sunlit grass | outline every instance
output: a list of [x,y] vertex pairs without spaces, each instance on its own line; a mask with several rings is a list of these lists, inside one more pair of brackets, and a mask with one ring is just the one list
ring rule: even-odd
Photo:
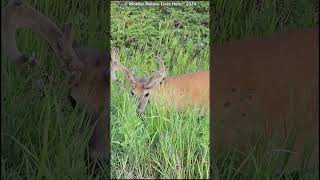
[[[43,39],[27,30],[20,30],[18,34],[18,46],[26,52],[35,52],[40,62],[39,69],[18,69],[2,55],[1,60],[1,148],[1,178],[9,179],[94,179],[86,173],[87,167],[83,159],[88,141],[89,128],[80,128],[87,125],[82,110],[78,108],[72,109],[66,97],[68,93],[67,84],[56,57]],[[209,176],[209,115],[199,116],[198,112],[191,110],[178,113],[152,103],[148,105],[144,119],[140,119],[135,115],[136,101],[126,90],[123,91],[113,84],[111,101],[112,151],[112,177],[119,178],[161,178],[205,178]],[[196,7],[174,8],[135,8],[114,4],[111,18],[112,26],[112,45],[120,48],[120,61],[139,75],[146,75],[158,68],[154,58],[157,53],[164,59],[169,76],[209,69],[209,26],[208,3],[199,3]],[[315,0],[278,1],[274,0],[259,1],[255,0],[244,1],[218,0],[212,3],[211,27],[213,43],[219,43],[234,39],[264,35],[277,31],[284,31],[316,26],[318,22],[319,1]],[[67,1],[29,0],[30,5],[48,16],[61,27],[66,22],[73,22],[76,36],[82,46],[105,48],[108,31],[105,1]],[[218,166],[221,179],[277,179],[274,170],[276,160],[259,158],[254,149],[246,155],[237,151],[227,153],[218,159]],[[301,179],[318,179],[320,173],[316,170],[310,173],[298,172]],[[243,158],[248,162],[256,162],[249,174],[243,172]],[[45,92],[40,92],[33,80],[45,79]],[[2,0],[1,4],[2,8],[8,1]],[[286,179],[299,179],[288,175]],[[124,79],[123,74],[117,74],[120,78]]]
[[[130,95],[130,85],[123,74],[120,72],[116,74],[126,83],[126,88],[122,91],[116,84],[112,84],[111,98],[112,154],[112,178],[200,178],[204,179],[209,177],[209,112],[201,116],[196,109],[190,109],[180,112],[168,108],[160,103],[150,102],[143,117],[139,118],[136,113],[137,105],[136,99]],[[168,76],[180,75],[201,70],[209,70],[209,2],[198,2],[195,7],[169,7],[165,8],[153,7],[127,7],[124,3],[114,2],[111,7],[111,24],[112,46],[120,48],[119,60],[122,64],[131,69],[139,76],[148,76],[154,71],[159,69],[154,57],[158,55],[163,59],[166,66],[166,71]],[[190,13],[197,8],[199,12]]]

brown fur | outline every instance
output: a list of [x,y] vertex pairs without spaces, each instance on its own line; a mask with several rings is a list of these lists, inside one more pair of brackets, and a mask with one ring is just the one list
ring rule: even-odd
[[209,79],[209,71],[198,71],[200,72],[195,72],[179,76],[169,77],[163,81],[163,83],[156,88],[153,93],[154,95],[151,97],[157,97],[159,98],[164,97],[167,105],[172,105],[176,102],[175,107],[179,110],[183,109],[189,106],[195,106],[209,108]]
[[161,102],[168,106],[177,110],[181,110],[187,107],[202,107],[209,108],[209,71],[203,71],[195,72],[178,76],[169,77],[164,80],[166,75],[165,68],[164,64],[161,58],[157,56],[156,58],[160,66],[159,71],[155,72],[154,74],[147,78],[141,78],[136,76],[127,68],[120,63],[119,64],[117,53],[118,55],[118,49],[114,48],[111,53],[114,65],[118,70],[122,70],[127,77],[132,87],[131,91],[139,100],[139,104],[137,110],[138,113],[143,113],[147,104],[149,100]]
[[280,152],[279,149],[287,149],[284,143],[292,132],[297,136],[294,147],[292,151],[294,152],[289,160],[289,169],[299,168],[299,164],[305,156],[303,154],[303,149],[309,145],[314,145],[313,150],[314,150],[309,167],[311,167],[315,164],[319,167],[318,155],[319,151],[319,113],[318,109],[319,73],[318,28],[301,31],[276,33],[269,36],[252,39],[247,39],[229,42],[222,45],[212,46],[213,57],[212,62],[213,84],[212,82],[213,94],[211,98],[213,112],[211,118],[213,122],[214,144],[218,153],[224,152],[227,148],[234,147],[242,147],[242,150],[247,150],[250,144],[252,145],[258,141],[252,132],[259,132],[272,141],[272,146],[267,149],[266,153],[275,152],[283,155],[288,153]]

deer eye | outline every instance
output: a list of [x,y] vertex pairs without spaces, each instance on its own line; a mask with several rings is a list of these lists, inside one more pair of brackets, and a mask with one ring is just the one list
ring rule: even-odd
[[146,92],[145,97],[148,97],[149,95],[149,93],[147,93]]
[[133,91],[130,91],[131,95],[133,96],[134,95]]

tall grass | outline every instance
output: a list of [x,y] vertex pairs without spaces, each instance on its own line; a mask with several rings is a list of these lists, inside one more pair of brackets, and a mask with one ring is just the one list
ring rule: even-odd
[[[67,84],[59,66],[57,59],[43,39],[27,30],[20,30],[18,34],[18,46],[26,52],[35,52],[40,62],[39,68],[35,69],[27,68],[19,69],[8,61],[3,53],[1,57],[1,179],[96,179],[85,173],[88,168],[83,159],[88,141],[89,130],[81,108],[72,109],[66,98],[68,91]],[[198,112],[191,109],[179,113],[153,103],[149,104],[144,118],[140,119],[135,115],[136,100],[128,94],[128,90],[121,90],[112,83],[111,111],[112,125],[112,177],[117,178],[160,177],[175,178],[205,178],[209,176],[209,115],[199,116]],[[115,3],[112,7],[112,45],[120,48],[120,61],[139,75],[145,75],[158,68],[153,58],[157,53],[164,59],[170,76],[201,70],[209,69],[208,53],[209,35],[208,4],[199,2],[197,6],[170,8],[152,8],[130,7]],[[286,31],[318,25],[319,0],[267,0],[263,1],[253,0],[240,1],[226,0],[215,0],[211,5],[211,39],[214,44],[236,39],[265,35],[275,31]],[[77,38],[81,45],[102,48],[107,47],[107,17],[105,1],[83,1],[77,0],[69,1],[29,0],[31,6],[48,16],[61,27],[65,21],[73,22]],[[244,154],[236,150],[228,152],[218,160],[220,179],[280,179],[273,170],[276,161],[260,158],[253,147],[251,152]],[[319,179],[319,170],[309,173],[298,172],[295,177],[287,174],[286,179]],[[248,173],[243,173],[242,166],[244,160],[255,164]],[[44,80],[44,88],[40,91],[37,80]],[[2,8],[8,1],[2,0],[1,4]],[[124,79],[124,75],[118,74],[120,78]]]
[[[209,112],[201,116],[196,109],[190,109],[180,112],[167,108],[163,105],[150,102],[143,117],[138,117],[136,113],[137,105],[136,98],[130,95],[130,86],[123,73],[116,73],[126,83],[126,87],[123,91],[114,83],[111,89],[111,130],[112,144],[111,148],[112,178],[209,178]],[[158,70],[158,66],[154,56],[158,55],[164,60],[168,76],[182,75],[186,73],[209,69],[209,2],[199,2],[193,7],[184,6],[180,7],[140,7],[128,6],[123,2],[112,2],[111,9],[111,24],[112,46],[120,48],[119,61],[140,76],[149,76],[154,70]]]
[[[67,98],[68,92],[67,83],[60,67],[59,61],[47,44],[39,35],[33,33],[27,29],[22,29],[18,31],[17,43],[20,49],[26,52],[34,52],[40,63],[37,68],[31,68],[27,67],[20,68],[9,62],[4,53],[2,54],[1,61],[1,156],[1,179],[94,179],[90,174],[86,174],[88,168],[84,160],[85,154],[89,139],[90,128],[89,128],[82,110],[77,107],[73,110]],[[50,18],[61,28],[65,22],[72,22],[74,26],[75,34],[76,39],[84,46],[100,48],[105,48],[108,30],[106,10],[106,4],[102,1],[81,1],[75,0],[67,2],[65,1],[32,0],[27,2],[34,8],[38,10]],[[1,1],[2,8],[8,1]],[[39,86],[39,82],[43,82],[43,86]]]
[[[213,44],[218,44],[233,40],[248,38],[252,38],[260,36],[267,36],[274,32],[292,31],[319,26],[319,0],[266,0],[262,1],[256,0],[234,1],[230,0],[216,0],[212,2],[210,7],[211,19],[210,27],[211,33],[210,39]],[[267,154],[261,149],[266,146],[269,139],[264,139],[251,148],[249,152],[242,152],[238,149],[231,149],[223,154],[216,154],[216,160],[220,179],[226,180],[269,179],[319,179],[319,170],[315,169],[311,171],[307,171],[303,168],[300,170],[290,174],[282,174],[278,172],[282,158],[278,153]],[[216,137],[222,141],[224,137]],[[308,159],[307,153],[305,158]],[[214,51],[212,55],[214,58]]]
[[288,31],[313,27],[317,24],[319,24],[319,0],[262,0],[264,1],[256,0],[242,0],[238,1],[226,0],[214,0],[211,5],[211,30],[212,32],[211,37],[214,44],[232,40],[268,35],[273,32]]

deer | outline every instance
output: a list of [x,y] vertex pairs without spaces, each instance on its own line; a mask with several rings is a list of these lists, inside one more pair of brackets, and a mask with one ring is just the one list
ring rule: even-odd
[[108,50],[88,47],[81,47],[74,38],[74,33],[72,29],[72,23],[65,23],[62,31],[54,22],[22,0],[10,0],[6,6],[2,9],[1,40],[2,49],[8,57],[8,59],[19,67],[29,63],[33,65],[37,65],[37,60],[34,56],[30,56],[20,52],[16,43],[16,31],[20,28],[28,28],[39,35],[46,40],[56,56],[69,83],[70,93],[69,97],[71,101],[82,106],[90,119],[90,123],[94,129],[89,142],[89,156],[91,160],[109,160],[109,111],[108,107],[110,74],[110,54]]
[[[211,46],[211,85],[212,93],[210,97],[212,104],[211,111],[212,141],[211,148],[215,150],[215,155],[219,155],[228,150],[235,148],[246,152],[258,142],[259,136],[254,134],[257,132],[270,141],[270,146],[265,149],[265,154],[290,155],[285,168],[285,162],[278,164],[280,172],[290,172],[301,169],[301,164],[305,158],[304,151],[310,147],[312,151],[311,158],[306,167],[318,169],[319,165],[319,91],[319,27],[285,32],[277,32],[259,37],[235,40]],[[291,136],[294,140],[289,143]]]
[[[158,71],[148,77],[139,77],[134,75],[131,70],[119,63],[117,49],[112,50],[111,57],[118,67],[126,76],[131,86],[131,92],[139,101],[137,109],[138,114],[143,113],[149,99],[158,100],[163,96],[166,106],[177,106],[181,111],[188,105],[210,105],[211,133],[212,137],[211,147],[216,157],[231,148],[237,148],[246,152],[258,142],[259,138],[256,134],[260,133],[272,143],[265,151],[269,153],[277,153],[281,155],[289,155],[288,164],[279,164],[279,170],[291,172],[298,169],[305,158],[304,151],[308,146],[312,147],[311,159],[308,163],[307,168],[319,167],[318,157],[319,149],[319,113],[318,109],[319,87],[318,77],[319,73],[318,28],[312,28],[299,31],[279,32],[267,36],[251,39],[236,40],[211,46],[211,70],[196,72],[179,76],[166,78],[164,64],[160,57],[156,57],[160,67]],[[288,142],[292,135],[294,139],[290,147]],[[211,88],[211,96],[208,95]]]
[[207,109],[209,108],[209,71],[199,71],[191,73],[175,76],[167,77],[164,63],[162,59],[158,56],[156,56],[156,60],[159,65],[159,70],[154,72],[153,74],[148,77],[141,77],[137,76],[129,69],[123,65],[119,61],[119,48],[112,48],[111,54],[111,58],[113,63],[114,71],[120,71],[124,73],[128,80],[131,86],[131,94],[137,98],[138,100],[137,114],[140,116],[144,113],[147,105],[150,100],[160,103],[165,103],[166,106],[174,108],[178,111],[181,111],[189,107]]

